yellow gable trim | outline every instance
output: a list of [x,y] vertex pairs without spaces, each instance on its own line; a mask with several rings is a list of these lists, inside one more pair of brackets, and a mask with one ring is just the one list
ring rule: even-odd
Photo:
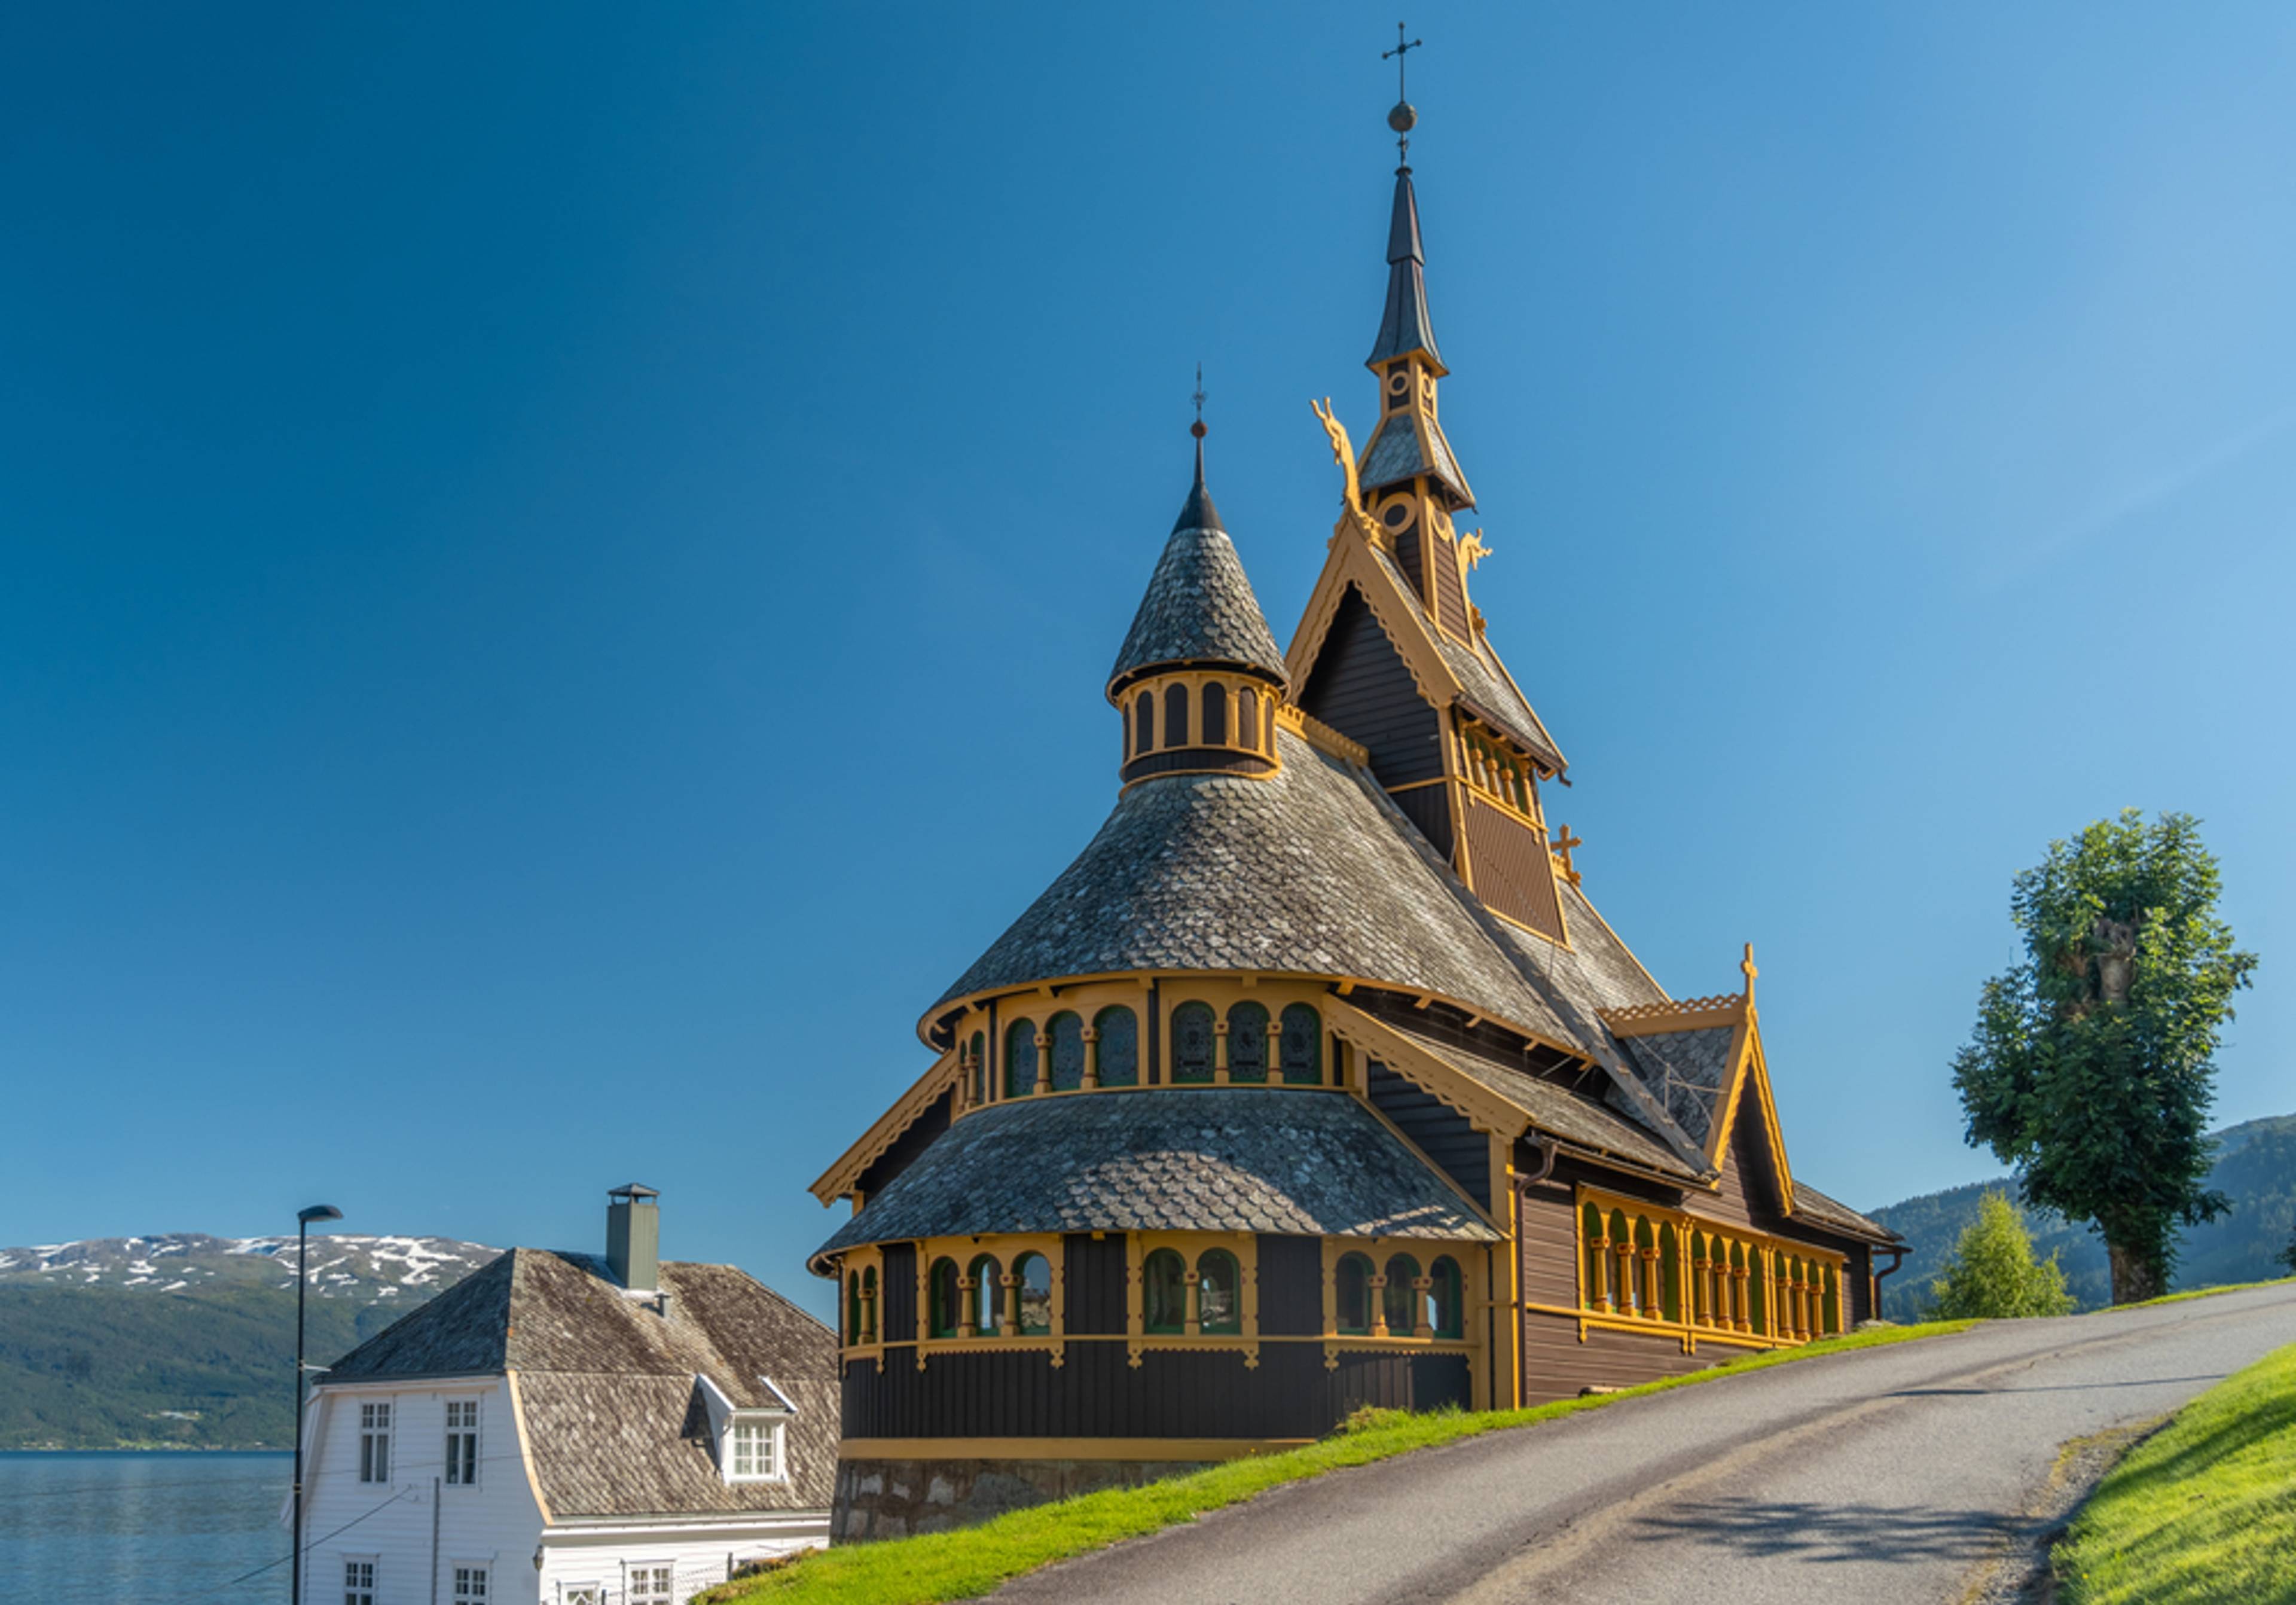
[[1749,1005],[1732,1050],[1732,1072],[1721,1113],[1710,1137],[1707,1152],[1710,1164],[1718,1168],[1734,1128],[1737,1114],[1750,1084],[1759,1096],[1766,1138],[1776,1175],[1782,1211],[1791,1217],[1793,1212],[1793,1184],[1759,1036],[1757,1012]]

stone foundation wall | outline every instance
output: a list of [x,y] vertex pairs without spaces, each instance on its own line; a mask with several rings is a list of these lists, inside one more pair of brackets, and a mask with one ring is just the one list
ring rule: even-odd
[[1007,1511],[1112,1486],[1131,1486],[1201,1469],[1210,1462],[1077,1460],[869,1459],[840,1462],[831,1525],[832,1542],[844,1544],[942,1531],[972,1525]]

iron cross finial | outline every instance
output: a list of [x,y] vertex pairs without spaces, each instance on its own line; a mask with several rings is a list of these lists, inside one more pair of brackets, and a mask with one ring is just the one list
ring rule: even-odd
[[1417,39],[1405,40],[1406,27],[1403,22],[1398,21],[1398,45],[1393,49],[1382,53],[1382,59],[1397,59],[1398,66],[1398,101],[1407,100],[1405,72],[1407,52],[1411,49],[1423,47],[1423,41]]
[[1398,45],[1392,49],[1382,53],[1382,59],[1397,59],[1398,68],[1398,102],[1389,116],[1390,127],[1398,134],[1398,150],[1407,166],[1408,135],[1415,122],[1415,111],[1408,104],[1406,88],[1407,52],[1412,49],[1423,47],[1423,40],[1406,39],[1405,25],[1398,21]]

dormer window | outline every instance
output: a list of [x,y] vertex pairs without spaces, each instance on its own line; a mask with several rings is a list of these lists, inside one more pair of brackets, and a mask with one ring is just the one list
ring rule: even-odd
[[735,1414],[729,1425],[726,1478],[730,1483],[740,1483],[785,1480],[783,1466],[785,1421],[778,1416],[763,1418]]

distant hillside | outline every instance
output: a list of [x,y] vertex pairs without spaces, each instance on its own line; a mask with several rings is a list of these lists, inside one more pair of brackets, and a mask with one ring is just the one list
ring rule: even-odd
[[[2173,1287],[2184,1289],[2268,1279],[2287,1273],[2275,1259],[2296,1231],[2296,1114],[2251,1121],[2217,1134],[2219,1152],[2209,1183],[2234,1200],[2231,1214],[2182,1233]],[[2014,1183],[2006,1181],[1956,1187],[1872,1211],[1873,1216],[1904,1235],[1913,1246],[1900,1270],[1883,1282],[1885,1315],[1906,1320],[1929,1300],[1930,1286],[1988,1189],[1999,1189],[2015,1198]],[[2086,1308],[2110,1303],[2110,1275],[2103,1244],[2087,1226],[2073,1227],[2051,1211],[2028,1209],[2027,1219],[2039,1256],[2059,1250],[2070,1290]]]
[[[0,1448],[93,1448],[158,1445],[222,1448],[285,1447],[291,1443],[296,1245],[294,1238],[222,1239],[199,1234],[176,1234],[0,1249]],[[308,1352],[314,1363],[324,1363],[496,1257],[499,1249],[448,1239],[326,1236],[311,1239]]]

